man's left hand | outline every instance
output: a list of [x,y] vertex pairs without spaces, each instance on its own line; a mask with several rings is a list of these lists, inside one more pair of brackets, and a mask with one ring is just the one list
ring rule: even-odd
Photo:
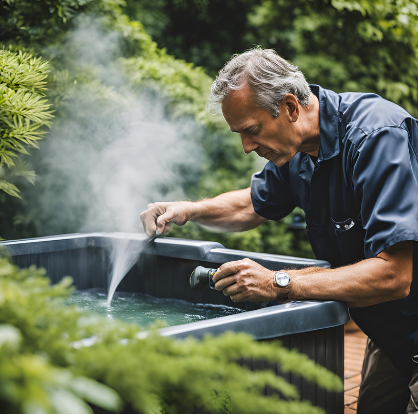
[[288,295],[288,288],[279,288],[274,281],[274,276],[277,271],[272,271],[247,258],[242,260],[229,262],[224,264],[218,269],[213,278],[216,290],[222,290],[225,296],[229,296],[233,302],[248,301],[256,302],[263,301],[272,301],[276,300],[280,302],[285,302]]

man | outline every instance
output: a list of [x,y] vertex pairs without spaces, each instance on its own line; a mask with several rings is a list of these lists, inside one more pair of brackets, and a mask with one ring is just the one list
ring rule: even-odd
[[230,231],[242,231],[254,228],[266,220],[280,220],[298,206],[305,211],[308,237],[317,258],[329,261],[333,269],[312,268],[282,272],[271,271],[248,259],[224,264],[214,276],[215,286],[234,301],[340,300],[348,303],[353,318],[369,337],[363,369],[358,409],[359,414],[391,414],[418,413],[418,366],[412,358],[418,354],[418,245],[418,198],[418,123],[402,108],[374,94],[346,93],[338,94],[315,85],[308,85],[302,73],[271,50],[257,48],[233,57],[220,72],[213,84],[210,104],[221,104],[223,115],[231,130],[240,134],[245,153],[255,152],[269,161],[262,172],[253,175],[250,188],[226,193],[212,199],[194,202],[152,203],[141,216],[146,232],[150,235],[156,231],[168,233],[171,222],[180,225],[192,221]]

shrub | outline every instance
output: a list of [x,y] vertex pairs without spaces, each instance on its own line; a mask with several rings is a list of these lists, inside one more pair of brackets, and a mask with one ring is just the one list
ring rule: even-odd
[[[26,148],[31,147],[38,148],[37,141],[41,140],[45,134],[44,126],[50,126],[52,115],[44,94],[48,69],[48,63],[40,58],[35,58],[30,54],[21,52],[16,53],[6,50],[0,50],[0,178],[8,173],[3,167],[11,168],[16,166],[14,159],[19,154],[29,154]],[[0,180],[0,189],[13,196],[20,197],[18,188],[6,180]],[[23,163],[19,163],[14,175],[23,176],[33,183],[34,172],[25,170]]]
[[[218,337],[205,337],[201,342],[191,338],[179,341],[159,336],[155,329],[144,339],[137,326],[86,313],[73,306],[67,307],[64,302],[71,292],[71,278],[65,278],[58,284],[52,286],[41,268],[19,269],[3,257],[0,262],[0,403],[5,413],[21,413],[78,414],[91,413],[91,406],[100,406],[111,412],[119,412],[122,406],[139,413],[188,413],[199,407],[211,413],[246,413],[321,414],[323,410],[299,400],[297,389],[269,370],[253,372],[236,362],[242,358],[252,358],[280,364],[282,372],[292,372],[329,390],[340,391],[343,385],[338,377],[317,365],[305,356],[283,348],[279,342],[271,343],[255,342],[249,335],[228,333]],[[265,385],[276,391],[280,394],[262,396]]]

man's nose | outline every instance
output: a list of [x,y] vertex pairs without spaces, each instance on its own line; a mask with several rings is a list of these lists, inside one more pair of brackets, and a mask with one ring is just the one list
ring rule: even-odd
[[245,153],[248,154],[258,148],[258,144],[253,141],[247,134],[243,133],[241,133],[241,139],[243,148]]

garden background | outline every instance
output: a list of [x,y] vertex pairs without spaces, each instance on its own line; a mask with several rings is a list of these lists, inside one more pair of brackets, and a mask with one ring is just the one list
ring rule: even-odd
[[[257,45],[275,48],[279,54],[300,67],[308,81],[339,92],[350,91],[374,92],[401,105],[414,115],[418,115],[417,38],[417,2],[402,0],[344,1],[328,0],[175,0],[36,0],[8,0],[1,3],[0,26],[0,42],[5,50],[23,51],[49,62],[46,90],[29,89],[38,95],[44,94],[54,118],[40,119],[37,140],[21,141],[19,145],[8,140],[20,127],[9,120],[17,116],[21,121],[34,123],[19,101],[12,102],[0,119],[0,181],[14,186],[3,184],[0,194],[0,237],[11,239],[84,231],[140,231],[139,214],[148,202],[181,199],[194,200],[214,196],[222,192],[248,187],[252,174],[263,167],[263,160],[243,154],[239,137],[230,132],[222,117],[208,114],[205,105],[212,79],[231,55]],[[193,224],[171,230],[171,236],[219,241],[230,248],[313,257],[303,231],[289,232],[287,227],[301,211],[297,210],[280,223],[268,222],[256,229],[240,234],[211,233]],[[121,171],[126,163],[138,165],[134,171]],[[17,81],[8,87],[16,90],[26,87]],[[39,145],[39,151],[26,144]],[[44,141],[37,141],[46,132]],[[117,141],[120,135],[129,138]],[[137,148],[141,138],[144,146]]]

